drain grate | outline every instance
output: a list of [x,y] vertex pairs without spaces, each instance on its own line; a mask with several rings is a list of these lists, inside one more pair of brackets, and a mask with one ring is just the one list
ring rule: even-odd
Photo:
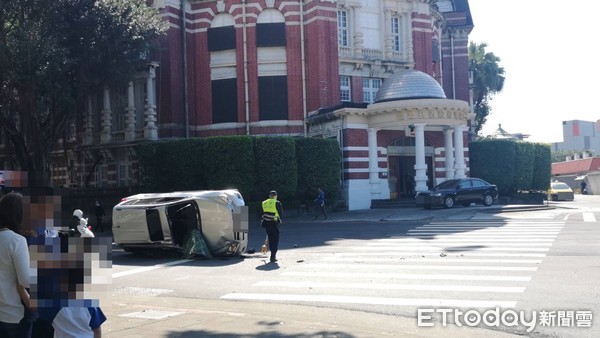
[[157,296],[159,295],[173,292],[175,290],[165,289],[150,288],[130,287],[123,287],[121,288],[113,289],[113,293],[118,294],[134,295],[145,296]]
[[151,319],[158,320],[179,315],[185,313],[183,312],[160,311],[152,310],[145,310],[143,311],[137,312],[119,315],[121,317],[135,318],[144,319]]

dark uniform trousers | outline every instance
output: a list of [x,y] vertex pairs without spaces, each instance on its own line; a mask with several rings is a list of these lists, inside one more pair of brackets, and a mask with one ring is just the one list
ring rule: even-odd
[[267,235],[268,235],[269,248],[271,253],[271,260],[276,260],[276,254],[278,250],[278,245],[279,241],[280,233],[278,222],[274,221],[263,221]]

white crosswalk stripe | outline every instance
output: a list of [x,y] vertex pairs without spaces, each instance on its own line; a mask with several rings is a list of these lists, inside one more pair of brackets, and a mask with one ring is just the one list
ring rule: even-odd
[[431,223],[409,230],[406,234],[371,240],[343,239],[332,241],[318,261],[299,265],[278,274],[275,278],[255,283],[248,288],[224,295],[222,299],[325,304],[340,304],[356,306],[376,305],[403,308],[425,306],[480,307],[515,307],[519,300],[519,295],[523,293],[564,225],[564,221],[528,219],[524,221],[512,219],[505,220],[466,222],[445,222]]

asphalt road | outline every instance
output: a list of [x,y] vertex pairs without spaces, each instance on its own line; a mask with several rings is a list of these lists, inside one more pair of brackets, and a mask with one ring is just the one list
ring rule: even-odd
[[[251,254],[242,259],[182,260],[177,257],[140,257],[117,250],[113,251],[112,284],[110,288],[110,307],[102,305],[109,319],[103,327],[104,335],[110,337],[424,337],[451,336],[474,337],[504,337],[514,335],[541,337],[599,337],[600,331],[595,316],[599,305],[600,228],[600,196],[577,196],[574,202],[553,202],[547,207],[539,209],[511,208],[459,207],[449,210],[375,210],[331,214],[328,221],[310,221],[311,215],[286,220],[282,227],[279,262],[271,263],[259,254]],[[263,230],[256,224],[251,224],[250,247],[259,250],[264,238]],[[467,319],[462,315],[471,309]],[[486,321],[480,316],[489,315]]]

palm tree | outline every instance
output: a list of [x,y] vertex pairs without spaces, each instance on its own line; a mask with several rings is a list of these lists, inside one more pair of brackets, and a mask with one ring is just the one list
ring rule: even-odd
[[474,111],[476,115],[474,121],[473,130],[476,136],[486,121],[491,110],[489,102],[491,101],[493,95],[499,92],[503,89],[505,78],[504,68],[499,65],[501,59],[493,54],[486,52],[487,43],[478,44],[471,41],[469,48],[470,69],[473,73],[473,99]]

